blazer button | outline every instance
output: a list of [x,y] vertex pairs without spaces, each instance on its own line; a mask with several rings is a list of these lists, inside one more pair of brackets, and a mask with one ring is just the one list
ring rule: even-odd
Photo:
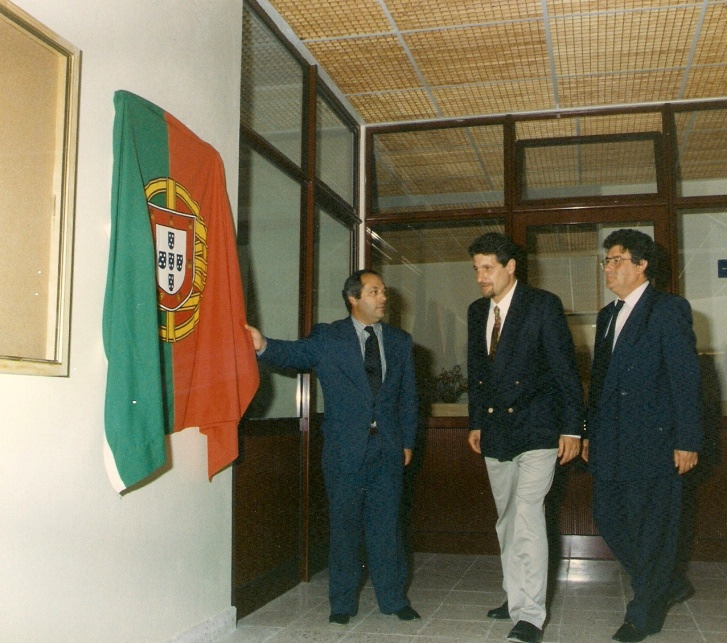
[[479,382],[478,380],[478,385],[481,386],[483,385],[483,381],[481,379]]
[[514,409],[511,407],[507,409],[507,412],[511,414],[514,412]]
[[520,381],[517,380],[514,382],[515,386],[519,386],[520,385]]
[[629,392],[621,390],[623,391],[620,392],[621,396],[627,396]]
[[488,409],[488,413],[491,414],[494,412],[494,408],[493,407],[489,407]]

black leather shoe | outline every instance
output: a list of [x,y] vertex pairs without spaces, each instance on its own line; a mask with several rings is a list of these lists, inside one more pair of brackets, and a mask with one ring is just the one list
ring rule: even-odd
[[683,602],[692,597],[695,593],[694,587],[688,582],[680,591],[676,592],[667,598],[666,609],[667,610],[676,605]]
[[506,620],[510,618],[509,613],[508,603],[506,600],[502,605],[496,608],[490,609],[487,613],[487,617],[491,619],[500,620]]
[[329,623],[335,624],[344,625],[348,624],[350,619],[350,615],[346,613],[332,613],[329,617]]
[[617,641],[624,643],[636,643],[645,639],[648,634],[638,629],[632,624],[626,621],[616,632],[611,639]]
[[408,621],[419,620],[422,618],[420,616],[411,606],[407,605],[398,610],[394,612],[384,612],[384,614],[390,615],[392,614],[397,616],[397,618],[403,621]]
[[510,641],[520,643],[539,643],[542,641],[543,631],[533,624],[526,621],[518,621],[508,635],[507,641]]

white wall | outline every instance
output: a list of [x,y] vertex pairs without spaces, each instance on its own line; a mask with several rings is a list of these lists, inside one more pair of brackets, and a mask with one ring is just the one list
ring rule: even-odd
[[150,484],[121,497],[113,492],[102,465],[103,407],[106,367],[101,336],[101,320],[108,254],[112,157],[113,92],[121,88],[133,91],[170,112],[220,151],[227,171],[228,192],[236,212],[240,57],[242,0],[16,0],[16,4],[82,50],[82,64],[70,375],[67,379],[0,374],[0,641],[164,641],[230,611],[230,519],[231,471],[206,481],[206,440],[193,428],[171,437],[172,469]]

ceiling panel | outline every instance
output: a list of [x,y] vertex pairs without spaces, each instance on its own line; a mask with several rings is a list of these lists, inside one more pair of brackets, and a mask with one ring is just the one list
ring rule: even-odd
[[403,31],[412,30],[436,30],[448,27],[529,19],[542,17],[542,0],[519,0],[515,2],[503,2],[502,0],[473,2],[472,0],[448,0],[444,3],[440,0],[389,0],[385,3],[397,28]]
[[336,82],[342,92],[352,94],[366,92],[388,90],[421,88],[420,80],[395,35],[317,41],[309,43],[308,48],[318,62]]
[[[545,77],[548,73],[548,64],[542,22],[527,21],[523,22],[509,22],[480,26],[405,34],[403,38],[427,85],[433,87]],[[453,61],[452,52],[456,52],[457,60]]]
[[276,0],[271,3],[301,40],[307,40],[325,38],[335,38],[354,35],[385,33],[390,32],[390,24],[384,11],[378,0],[357,0],[353,2],[342,2],[338,0],[307,0],[303,3],[299,0]]
[[545,79],[539,80],[523,80],[478,84],[466,84],[435,89],[432,93],[442,116],[456,118],[465,113],[472,113],[478,109],[487,114],[509,113],[537,110],[551,110],[556,106],[551,83]]

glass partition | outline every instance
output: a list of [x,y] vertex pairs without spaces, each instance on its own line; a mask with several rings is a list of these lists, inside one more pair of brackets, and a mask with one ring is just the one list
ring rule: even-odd
[[689,300],[692,307],[694,329],[697,336],[697,344],[703,369],[705,398],[718,399],[722,415],[727,415],[727,323],[727,242],[727,208],[678,211],[679,248],[678,263],[680,293]]
[[519,121],[515,124],[517,160],[516,172],[519,178],[519,200],[545,199],[580,198],[631,194],[638,195],[657,193],[657,172],[663,157],[661,149],[662,115],[659,111],[615,114],[561,115],[555,118]]
[[261,19],[245,5],[243,11],[241,100],[241,122],[262,136],[297,165],[301,165],[302,160],[303,104],[303,69],[281,42],[275,37]]
[[727,156],[724,151],[727,147],[727,109],[711,109],[675,113],[675,120],[677,144],[677,179],[676,184],[677,194],[682,197],[717,195],[727,195]]
[[324,98],[317,96],[317,153],[316,176],[320,179],[350,205],[354,204],[355,192],[354,188],[355,154],[355,132],[345,124]]
[[[300,221],[301,186],[279,170],[256,152],[243,147],[241,151],[240,190],[240,207],[238,227],[238,255],[244,263],[241,265],[249,323],[259,328],[266,336],[282,339],[298,339],[299,301]],[[298,380],[296,374],[273,369],[260,363],[260,387],[245,417],[252,418],[294,417],[299,415]]]
[[[351,272],[352,258],[352,230],[322,209],[316,209],[314,266],[313,303],[313,323],[328,323],[347,316],[348,312],[341,294],[346,279]],[[322,392],[317,378],[313,378],[316,383],[316,395],[311,401],[311,412],[324,412]]]
[[657,156],[659,152],[659,135],[638,135],[579,137],[568,139],[549,139],[518,142],[521,188],[520,198],[524,200],[635,194],[657,194]]
[[467,415],[466,393],[457,398],[455,407],[446,406],[453,402],[444,392],[441,382],[451,376],[456,366],[466,377],[467,345],[467,309],[470,303],[481,296],[473,274],[472,263],[467,250],[474,239],[487,232],[504,232],[504,223],[499,219],[489,219],[476,222],[461,223],[441,222],[424,225],[377,226],[372,229],[371,267],[381,272],[389,292],[388,321],[411,333],[414,341],[419,393],[423,400],[434,403],[433,414]]
[[371,210],[376,213],[424,210],[504,206],[504,158],[503,125],[493,125],[437,129],[392,133],[376,133],[373,138],[373,168]]

